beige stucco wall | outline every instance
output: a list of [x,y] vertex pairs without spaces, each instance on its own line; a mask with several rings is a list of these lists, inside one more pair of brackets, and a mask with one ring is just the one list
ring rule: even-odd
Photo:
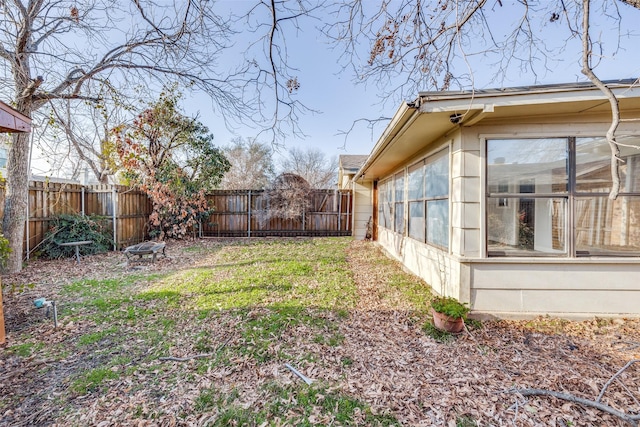
[[[382,228],[378,228],[378,242],[390,255],[403,263],[408,270],[425,280],[436,293],[455,297],[470,304],[475,312],[512,317],[529,317],[540,314],[547,314],[570,317],[581,316],[640,315],[640,258],[486,258],[485,237],[484,158],[485,138],[581,136],[604,135],[608,126],[608,117],[583,114],[574,117],[560,116],[517,119],[508,124],[487,122],[481,126],[463,127],[433,144],[418,156],[407,160],[405,167],[449,143],[450,149],[450,246],[447,252]],[[629,133],[640,134],[640,123],[626,122],[619,129],[619,134]]]
[[469,137],[462,129],[452,135],[450,172],[451,176],[450,199],[451,237],[451,252],[457,256],[476,257],[481,256],[481,208],[482,196],[480,141]]

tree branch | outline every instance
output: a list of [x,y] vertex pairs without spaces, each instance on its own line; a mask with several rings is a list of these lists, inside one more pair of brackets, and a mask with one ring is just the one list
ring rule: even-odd
[[590,63],[592,54],[590,37],[589,33],[590,17],[590,0],[583,0],[582,4],[583,8],[582,61],[582,72],[606,96],[610,104],[612,116],[611,123],[606,133],[606,138],[610,148],[611,154],[610,164],[612,183],[612,187],[609,194],[609,198],[613,200],[617,199],[620,189],[621,183],[619,165],[621,161],[620,156],[620,150],[616,140],[616,131],[620,123],[620,113],[618,100],[613,91],[604,84],[596,75],[591,68]]
[[623,3],[638,9],[640,9],[640,0],[618,0],[621,1]]
[[547,390],[541,389],[512,389],[507,391],[508,393],[519,394],[523,396],[549,396],[590,407],[595,408],[615,416],[620,419],[626,422],[631,426],[638,427],[638,423],[640,420],[640,415],[634,415],[619,411],[609,406],[596,401],[581,398],[570,394]]
[[625,370],[635,363],[640,362],[640,359],[636,359],[628,362],[615,374],[606,382],[596,400],[596,402],[600,402],[603,396],[607,389],[617,377],[621,375]]

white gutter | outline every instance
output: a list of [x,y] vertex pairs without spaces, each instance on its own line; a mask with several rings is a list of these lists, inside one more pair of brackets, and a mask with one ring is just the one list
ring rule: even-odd
[[[429,113],[480,109],[485,110],[489,107],[503,107],[550,103],[572,102],[606,100],[601,91],[595,87],[565,87],[559,88],[555,87],[538,89],[534,87],[529,91],[523,90],[497,90],[457,93],[434,93],[424,92],[420,94],[422,112]],[[611,87],[617,98],[622,99],[639,96],[640,87],[634,86],[618,86]]]
[[[511,96],[524,95],[534,96],[555,93],[564,93],[571,92],[578,93],[601,92],[592,82],[582,82],[581,83],[555,84],[487,89],[480,89],[461,91],[425,91],[417,93],[422,102],[422,104],[435,101],[439,101],[449,99],[471,99],[505,97]],[[637,89],[640,87],[637,79],[624,79],[626,80],[605,81],[604,83],[611,89],[615,91],[624,91]]]

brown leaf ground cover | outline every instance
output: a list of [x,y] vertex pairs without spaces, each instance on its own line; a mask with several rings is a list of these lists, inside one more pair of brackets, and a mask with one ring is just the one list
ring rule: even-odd
[[[84,258],[78,266],[71,260],[31,262],[20,274],[3,277],[8,344],[0,350],[0,426],[40,425],[182,425],[187,426],[266,425],[553,426],[622,426],[626,423],[603,411],[550,397],[523,396],[509,391],[519,387],[555,390],[594,401],[612,376],[629,361],[640,359],[640,322],[636,319],[593,319],[577,323],[548,317],[526,321],[471,322],[468,332],[455,337],[438,335],[430,328],[427,313],[430,294],[424,283],[403,272],[398,264],[386,258],[374,244],[343,239],[266,240],[243,241],[203,240],[168,244],[168,258],[128,266],[123,254],[111,253]],[[606,389],[601,403],[631,415],[640,412],[640,362],[627,367]],[[40,296],[56,300],[60,313],[58,329],[31,302]],[[284,366],[287,362],[315,382],[309,386]]]

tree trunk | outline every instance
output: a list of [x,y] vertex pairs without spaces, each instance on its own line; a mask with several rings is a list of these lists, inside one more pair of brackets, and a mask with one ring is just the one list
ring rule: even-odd
[[24,228],[27,213],[28,193],[28,170],[30,143],[30,134],[14,134],[13,145],[9,152],[7,166],[7,178],[3,226],[4,237],[9,240],[11,250],[6,267],[7,272],[19,272],[22,268],[22,256],[23,250]]
[[[5,190],[5,202],[3,222],[2,226],[4,237],[8,239],[11,251],[6,264],[5,271],[9,273],[19,272],[22,268],[22,259],[25,221],[27,217],[30,142],[31,134],[27,133],[15,133],[13,137],[13,143],[8,153],[7,166],[7,180]],[[35,79],[31,79],[29,63],[29,55],[26,51],[20,50],[20,54],[16,56],[12,70],[15,87],[15,109],[29,118],[40,105],[35,105],[32,96],[44,80],[40,75]],[[22,33],[19,37],[22,43],[29,38]]]

